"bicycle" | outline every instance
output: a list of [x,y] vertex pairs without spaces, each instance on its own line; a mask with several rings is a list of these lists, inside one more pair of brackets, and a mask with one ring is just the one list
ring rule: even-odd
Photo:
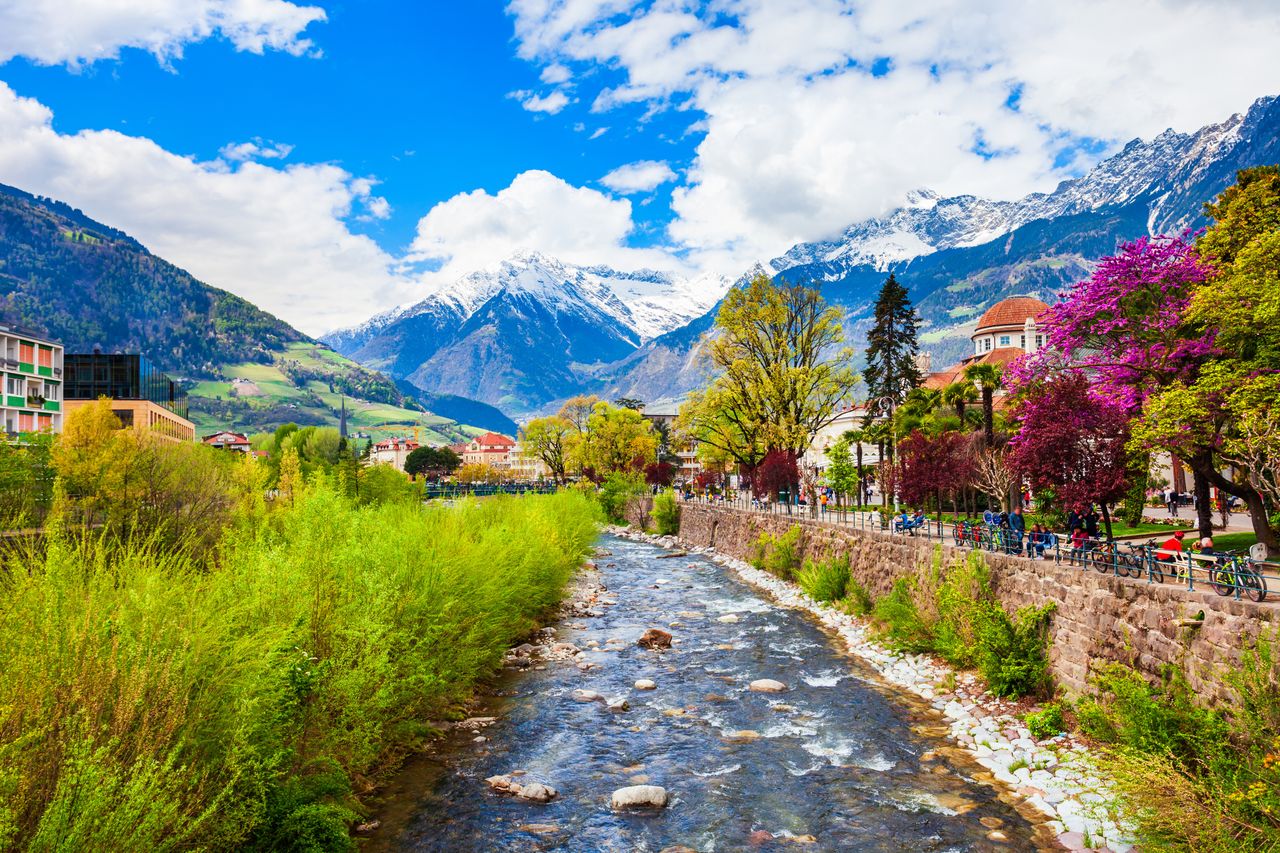
[[1236,590],[1243,591],[1251,601],[1260,602],[1266,598],[1267,592],[1265,580],[1249,563],[1240,551],[1228,551],[1218,557],[1216,563],[1209,568],[1210,583],[1218,595],[1226,597]]
[[1113,569],[1117,575],[1122,577],[1131,576],[1136,578],[1141,577],[1141,561],[1132,554],[1124,554],[1119,552],[1118,543],[1114,541],[1107,541],[1093,548],[1089,553],[1089,559],[1093,562],[1095,570],[1103,574],[1110,573]]

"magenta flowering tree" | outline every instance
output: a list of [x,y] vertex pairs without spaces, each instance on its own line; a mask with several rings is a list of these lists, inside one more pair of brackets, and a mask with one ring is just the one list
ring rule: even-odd
[[1010,367],[1014,387],[1025,387],[1066,366],[1088,369],[1094,394],[1109,397],[1135,415],[1152,392],[1175,381],[1191,379],[1199,365],[1216,353],[1213,332],[1193,332],[1186,318],[1193,293],[1213,276],[1213,269],[1199,257],[1192,243],[1178,237],[1146,237],[1121,245],[1116,255],[1102,259],[1091,277],[1079,283],[1041,319],[1046,329],[1046,347]]
[[1068,508],[1082,507],[1095,502],[1101,506],[1108,537],[1111,533],[1110,505],[1123,498],[1129,486],[1126,449],[1130,418],[1124,403],[1094,392],[1089,377],[1080,369],[1069,369],[1034,385],[1015,403],[1014,415],[1019,422],[1019,430],[1011,440],[1010,465],[1028,478],[1035,489],[1053,488]]

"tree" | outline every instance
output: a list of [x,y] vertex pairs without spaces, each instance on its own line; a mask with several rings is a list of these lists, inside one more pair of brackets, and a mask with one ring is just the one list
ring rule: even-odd
[[696,444],[698,459],[704,466],[722,470],[732,466],[749,473],[759,464],[765,453],[764,424],[755,413],[732,404],[734,396],[731,391],[719,388],[713,383],[711,387],[690,393],[681,407],[675,425],[677,434]]
[[480,463],[467,463],[459,467],[454,474],[454,479],[461,483],[468,485],[483,484],[494,484],[502,482],[502,473],[488,464]]
[[520,432],[520,442],[522,451],[526,457],[540,460],[545,465],[558,485],[564,482],[569,453],[572,443],[571,439],[577,431],[573,423],[564,417],[556,415],[531,420]]
[[973,474],[972,457],[968,452],[966,435],[951,430],[932,437],[921,430],[915,430],[898,445],[899,452],[897,478],[900,484],[899,491],[903,499],[909,503],[924,504],[930,496],[936,498],[937,509],[941,512],[943,494],[956,492],[968,484]]
[[461,463],[461,458],[449,447],[419,447],[414,450],[406,457],[404,470],[411,478],[415,478],[420,474],[437,477],[449,474],[458,468]]
[[587,432],[587,422],[595,406],[600,400],[594,395],[580,395],[571,398],[564,403],[558,413],[559,417],[563,418],[573,424],[575,431],[581,434]]
[[582,467],[590,468],[599,476],[621,471],[640,471],[648,464],[656,460],[657,441],[650,423],[638,411],[616,407],[602,401],[596,403],[587,421],[587,428],[578,450]]
[[868,345],[863,376],[867,387],[868,401],[867,424],[875,417],[890,414],[895,406],[903,400],[911,389],[920,385],[922,376],[916,362],[918,350],[917,330],[919,318],[911,304],[906,289],[897,282],[892,273],[882,286],[875,304],[873,325],[868,334]]
[[790,503],[796,499],[800,477],[795,453],[784,450],[773,450],[768,453],[752,474],[750,482],[753,493],[757,496],[768,494],[778,500],[785,491]]
[[1108,537],[1112,535],[1109,505],[1123,497],[1128,487],[1128,462],[1126,447],[1129,437],[1129,415],[1119,400],[1096,393],[1090,376],[1079,370],[1065,372],[1036,384],[1016,401],[1015,416],[1020,427],[1011,442],[1010,465],[1028,477],[1035,489],[1053,488],[1067,506],[1085,506],[1095,502],[1100,503]]
[[941,395],[943,403],[953,407],[957,417],[963,426],[965,423],[966,405],[978,399],[978,391],[971,379],[965,378],[949,384],[942,389]]
[[846,365],[853,353],[840,345],[843,341],[842,314],[838,308],[827,306],[817,289],[798,284],[777,283],[760,274],[743,287],[731,290],[723,301],[715,323],[720,334],[706,345],[707,357],[718,374],[700,401],[712,411],[702,411],[702,425],[721,424],[738,440],[757,440],[764,450],[786,450],[797,456],[806,450],[814,435],[850,401],[858,378]]
[[643,401],[635,398],[622,397],[614,400],[614,405],[621,408],[631,409],[637,411],[643,411],[645,405]]
[[981,390],[986,445],[989,449],[995,445],[995,432],[994,393],[1003,387],[1003,370],[998,364],[978,363],[966,367],[964,371],[965,379]]
[[280,458],[277,491],[280,500],[293,507],[305,492],[305,480],[298,453],[293,447],[286,447]]
[[994,446],[988,447],[984,438],[979,441],[971,441],[970,456],[973,461],[973,483],[984,494],[995,501],[998,508],[1002,511],[1010,509],[1009,498],[1014,488],[1019,482],[1019,478],[1011,466],[1008,447],[998,440]]
[[826,481],[835,492],[838,500],[842,496],[854,494],[859,489],[860,477],[859,466],[855,467],[850,450],[851,440],[846,433],[826,450],[827,466],[825,472]]

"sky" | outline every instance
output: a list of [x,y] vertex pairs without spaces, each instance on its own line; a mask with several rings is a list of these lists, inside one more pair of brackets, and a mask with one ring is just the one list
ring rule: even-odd
[[1280,90],[1280,21],[1273,0],[913,0],[454,0],[0,0],[0,182],[66,201],[217,287],[239,294],[313,335],[448,288],[460,276],[529,248],[577,263],[734,275],[803,241],[828,238],[860,220],[890,212],[915,188],[1004,199],[1050,189],[1133,139],[1217,122]]

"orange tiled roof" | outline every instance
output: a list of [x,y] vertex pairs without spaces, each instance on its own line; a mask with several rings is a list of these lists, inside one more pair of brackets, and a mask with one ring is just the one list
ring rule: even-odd
[[985,311],[977,323],[976,333],[991,327],[1014,326],[1022,326],[1028,318],[1036,318],[1050,307],[1046,303],[1034,297],[1018,296],[1002,300]]
[[976,364],[995,364],[1005,367],[1024,354],[1024,350],[1019,347],[1000,347],[981,354],[967,357],[960,362],[944,370],[931,373],[922,381],[922,387],[934,390],[939,390],[951,383],[962,380],[964,369],[969,366]]

